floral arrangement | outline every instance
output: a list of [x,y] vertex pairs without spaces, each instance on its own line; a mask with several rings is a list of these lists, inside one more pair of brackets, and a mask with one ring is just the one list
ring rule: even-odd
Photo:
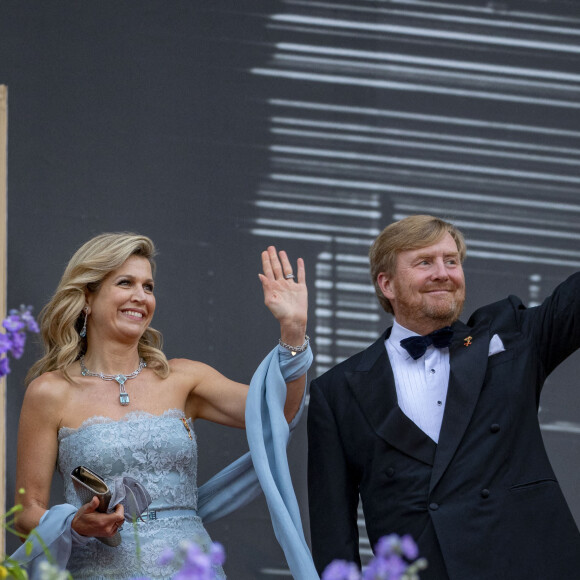
[[361,574],[358,568],[355,564],[341,560],[336,560],[327,566],[322,575],[321,580],[419,580],[419,572],[427,567],[427,561],[423,558],[419,558],[418,547],[410,535],[399,536],[394,534],[381,537],[375,547],[375,555]]
[[9,316],[3,320],[2,325],[6,333],[0,333],[0,377],[4,376],[10,373],[8,353],[15,359],[20,359],[24,352],[24,348],[26,343],[26,331],[36,333],[40,331],[37,323],[31,313],[33,307],[21,305],[19,310],[14,309],[9,311]]
[[[168,548],[161,554],[158,563],[162,566],[172,563],[178,564],[181,568],[172,576],[172,580],[218,580],[218,576],[215,570],[215,566],[221,566],[225,561],[225,552],[223,546],[217,542],[211,544],[207,552],[194,542],[190,541],[182,541],[176,550]],[[39,580],[72,580],[72,577],[68,571],[62,570],[53,562],[49,552],[45,546],[45,553],[48,559],[39,564]],[[4,562],[0,566],[0,580],[11,578],[18,580],[28,580],[28,574],[19,564],[9,558],[5,558]],[[20,506],[17,506],[5,515],[5,520],[19,510]],[[148,576],[138,576],[132,580],[149,580]],[[5,528],[12,532],[16,533],[11,526],[5,523]]]
[[[33,307],[21,305],[18,310],[14,309],[10,310],[8,316],[1,322],[5,332],[0,334],[0,378],[10,373],[9,355],[16,359],[20,359],[23,355],[26,342],[26,332],[39,333],[39,327],[31,312]],[[0,580],[7,578],[14,578],[18,580],[26,580],[28,576],[25,570],[16,562],[7,557],[2,557],[0,561]],[[13,527],[14,515],[23,508],[19,505],[14,507],[2,516],[2,525],[8,531],[22,537]]]

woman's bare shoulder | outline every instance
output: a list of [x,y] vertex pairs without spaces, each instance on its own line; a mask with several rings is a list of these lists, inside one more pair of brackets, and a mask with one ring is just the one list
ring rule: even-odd
[[28,402],[40,405],[46,404],[50,405],[61,404],[68,396],[71,384],[64,376],[61,371],[53,371],[44,373],[32,381],[28,386],[26,391],[25,398]]

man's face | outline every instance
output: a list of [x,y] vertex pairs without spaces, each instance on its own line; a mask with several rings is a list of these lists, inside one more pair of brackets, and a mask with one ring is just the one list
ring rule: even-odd
[[397,257],[397,267],[394,275],[390,278],[384,273],[380,273],[377,280],[385,297],[390,300],[397,322],[406,328],[420,334],[425,334],[452,323],[459,317],[465,300],[465,280],[456,243],[450,234],[446,233],[439,241],[430,246],[415,250],[402,251]]

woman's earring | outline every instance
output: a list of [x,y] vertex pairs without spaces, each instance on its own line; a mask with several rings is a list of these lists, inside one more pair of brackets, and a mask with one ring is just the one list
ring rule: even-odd
[[87,329],[88,308],[88,307],[83,308],[84,315],[84,319],[83,326],[79,334],[81,338],[82,338],[86,337]]

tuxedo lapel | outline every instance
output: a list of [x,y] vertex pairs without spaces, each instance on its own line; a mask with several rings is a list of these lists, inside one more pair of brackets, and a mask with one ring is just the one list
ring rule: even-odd
[[402,452],[432,466],[435,454],[436,444],[404,414],[398,406],[393,374],[384,343],[389,334],[390,330],[366,350],[355,372],[347,372],[346,376],[349,386],[361,409],[374,431],[385,441]]
[[452,459],[472,417],[483,383],[486,371],[490,337],[487,325],[471,328],[460,322],[453,324],[454,336],[450,349],[450,375],[445,410],[430,483],[431,491],[435,487]]

